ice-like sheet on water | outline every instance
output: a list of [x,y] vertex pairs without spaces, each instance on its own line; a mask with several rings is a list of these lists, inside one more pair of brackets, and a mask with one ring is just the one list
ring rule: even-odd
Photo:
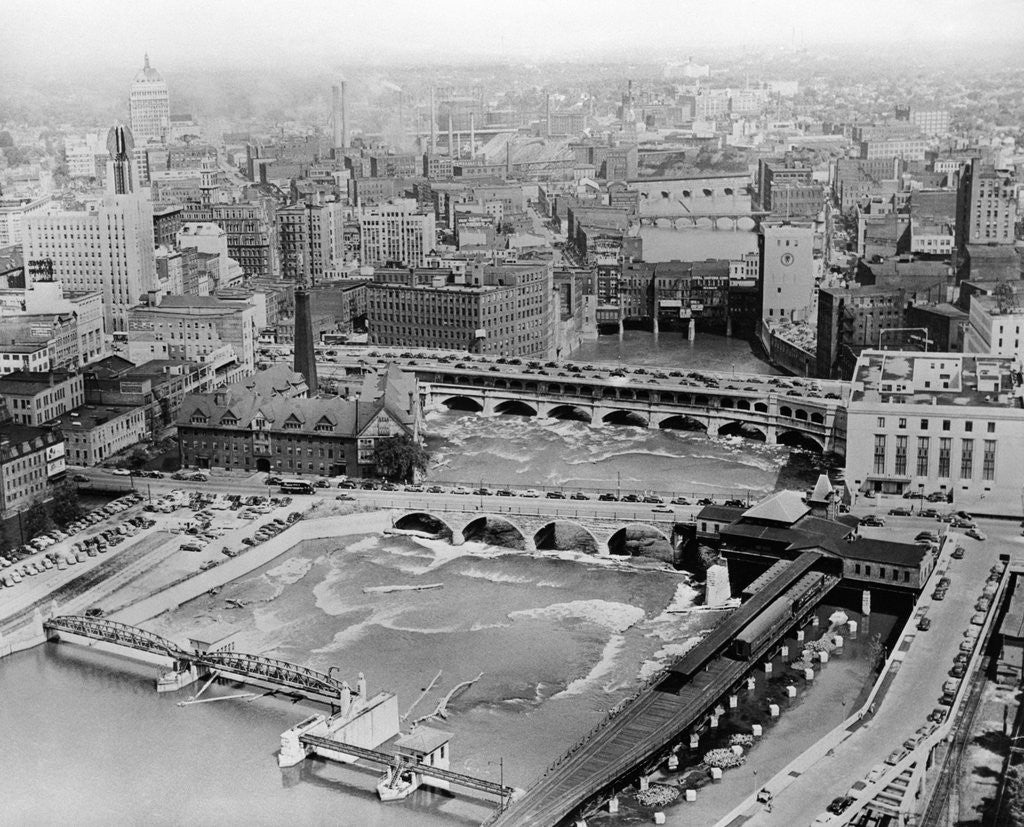
[[623,603],[595,599],[557,603],[538,608],[514,611],[508,614],[509,620],[560,620],[576,618],[601,626],[615,633],[621,633],[638,623],[646,616],[642,608]]
[[[603,680],[613,674],[617,657],[626,645],[626,638],[620,634],[613,634],[605,644],[601,657],[586,676],[575,679],[568,684],[565,689],[553,696],[553,699],[580,694],[596,686],[600,686]],[[618,686],[605,685],[604,691],[614,691]]]

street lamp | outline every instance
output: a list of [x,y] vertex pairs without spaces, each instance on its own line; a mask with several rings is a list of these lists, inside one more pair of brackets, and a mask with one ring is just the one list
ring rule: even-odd
[[499,757],[499,762],[488,761],[488,766],[492,766],[497,762],[499,766],[499,779],[501,806],[500,804],[501,812],[504,812],[506,808],[506,802],[505,787],[503,781],[503,757]]

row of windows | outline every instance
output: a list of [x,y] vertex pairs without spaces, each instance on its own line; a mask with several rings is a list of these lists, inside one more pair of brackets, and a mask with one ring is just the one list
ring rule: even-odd
[[[963,420],[964,431],[969,433],[974,431],[974,422],[971,420]],[[907,428],[908,419],[904,417],[897,418],[897,425],[899,429],[903,429]],[[941,420],[941,431],[950,431],[952,423],[951,420]],[[995,433],[995,427],[996,423],[989,420],[986,424],[986,433]],[[877,427],[882,428],[886,428],[886,417],[881,416],[877,418]],[[929,419],[920,419],[920,430],[929,430]]]
[[[890,575],[892,581],[897,583],[900,579],[901,570],[892,567]],[[887,575],[887,568],[879,565],[877,577],[882,580],[885,580]],[[863,567],[863,575],[867,577],[872,577],[872,566],[866,563]],[[910,572],[907,570],[902,570],[902,581],[908,583],[910,579]],[[855,574],[861,575],[862,571],[862,565],[857,562],[854,566]]]

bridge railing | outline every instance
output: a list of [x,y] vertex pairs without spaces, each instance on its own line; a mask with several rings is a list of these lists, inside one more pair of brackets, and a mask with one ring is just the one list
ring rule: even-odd
[[82,636],[156,654],[163,654],[176,659],[187,658],[189,654],[172,641],[148,631],[112,620],[73,615],[66,615],[52,618],[44,623],[44,628],[48,631],[64,632]]
[[[294,688],[314,691],[325,696],[340,698],[342,691],[342,683],[328,674],[302,666],[271,658],[228,650],[198,654],[194,659],[207,666],[222,670],[264,679]],[[356,691],[350,688],[350,692],[356,696]]]

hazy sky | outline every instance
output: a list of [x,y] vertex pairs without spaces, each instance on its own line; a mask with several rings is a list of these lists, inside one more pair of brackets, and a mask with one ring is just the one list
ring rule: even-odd
[[809,47],[830,43],[947,43],[993,38],[1002,42],[1024,39],[1024,2],[1020,0],[603,0],[298,0],[177,0],[168,4],[143,0],[1,0],[0,5],[0,66],[79,66],[88,63],[137,66],[147,49],[155,66],[173,70],[203,63],[256,66],[281,60],[293,64],[316,60],[345,65],[364,59],[479,57],[547,59],[645,49],[707,56],[713,46],[788,45],[794,36]]

